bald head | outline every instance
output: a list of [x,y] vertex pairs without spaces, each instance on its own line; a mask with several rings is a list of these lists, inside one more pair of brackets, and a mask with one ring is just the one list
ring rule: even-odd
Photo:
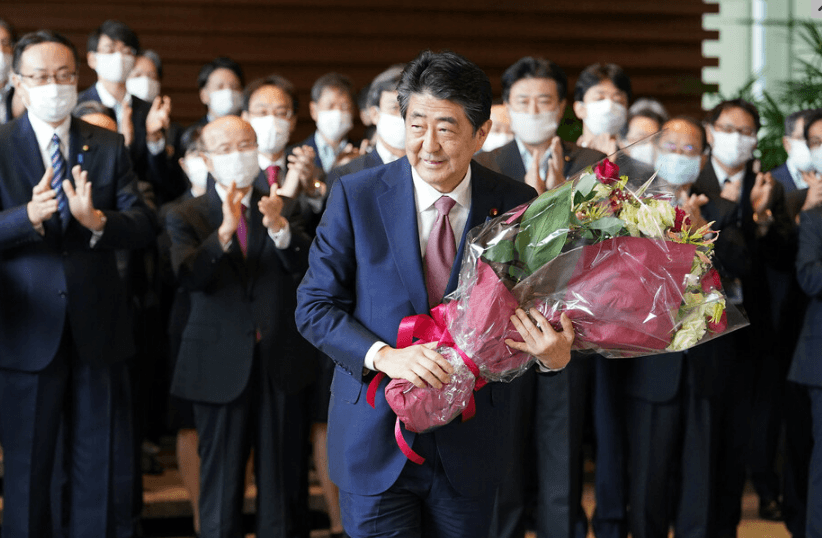
[[244,151],[249,149],[256,148],[256,133],[250,124],[237,116],[229,115],[214,120],[205,126],[201,136],[206,152],[211,153],[223,154],[235,151]]
[[704,128],[695,120],[684,117],[677,117],[666,122],[663,126],[661,135],[658,140],[658,145],[671,151],[677,151],[693,155],[701,154],[705,148],[705,135]]

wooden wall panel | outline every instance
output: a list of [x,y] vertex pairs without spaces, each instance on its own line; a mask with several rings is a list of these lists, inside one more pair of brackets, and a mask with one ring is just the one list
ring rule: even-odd
[[[694,0],[663,2],[656,0],[548,0],[543,2],[483,0],[302,0],[3,0],[0,15],[15,24],[21,33],[45,27],[66,34],[84,54],[86,35],[107,18],[117,18],[129,24],[138,34],[144,47],[157,50],[166,63],[163,91],[172,97],[175,119],[187,125],[205,112],[196,92],[196,77],[201,65],[219,55],[231,56],[243,66],[248,81],[275,71],[291,79],[297,86],[301,103],[297,137],[305,137],[312,129],[307,112],[310,86],[319,75],[333,70],[348,74],[358,88],[368,84],[373,77],[389,65],[410,60],[422,49],[450,49],[463,54],[486,70],[499,96],[501,71],[524,55],[543,55],[564,67],[572,86],[580,70],[595,61],[620,63],[632,78],[635,95],[658,97],[673,113],[701,114],[701,67],[717,65],[716,59],[702,57],[701,41],[718,38],[716,32],[702,30],[702,14],[717,11],[717,6]],[[81,90],[94,82],[94,74],[85,64],[81,70]]]

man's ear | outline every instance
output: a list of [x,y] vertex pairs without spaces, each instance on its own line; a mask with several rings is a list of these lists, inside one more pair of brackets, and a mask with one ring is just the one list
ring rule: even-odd
[[202,103],[207,107],[208,107],[209,103],[209,94],[204,86],[199,92],[199,96]]
[[575,101],[573,106],[573,110],[575,114],[580,120],[584,120],[587,115],[587,110],[584,102],[580,101]]
[[376,126],[379,120],[381,114],[379,108],[375,106],[371,106],[368,110],[368,114],[370,118],[372,125]]
[[491,131],[491,128],[494,122],[490,119],[489,119],[481,125],[477,131],[475,138],[475,147],[474,154],[481,149],[488,135]]
[[309,108],[310,116],[315,123],[316,123],[318,117],[317,112],[317,106],[315,102],[311,101],[310,103],[309,101]]

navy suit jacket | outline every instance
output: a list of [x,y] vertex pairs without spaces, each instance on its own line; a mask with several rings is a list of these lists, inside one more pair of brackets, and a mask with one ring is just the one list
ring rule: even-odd
[[[489,152],[480,152],[475,157],[476,161],[490,169],[508,176],[520,182],[524,181],[526,170],[516,140],[512,141]],[[580,147],[570,142],[562,141],[562,146],[565,162],[563,173],[567,178],[587,167],[595,164],[605,157],[604,153],[594,150]]]
[[315,165],[319,170],[323,170],[322,162],[319,155],[319,151],[316,142],[315,138],[316,132],[306,138],[303,142],[298,145],[302,146],[306,145],[313,148],[315,153]]
[[[394,441],[395,416],[384,399],[385,380],[377,392],[376,410],[367,405],[365,395],[370,375],[363,379],[363,360],[371,345],[380,340],[396,347],[398,326],[404,317],[429,312],[417,227],[417,218],[411,168],[406,157],[393,163],[340,178],[335,184],[309,256],[309,269],[298,291],[297,324],[303,335],[336,363],[329,414],[328,448],[331,477],[343,491],[359,494],[379,494],[394,484],[407,460]],[[425,435],[434,435],[446,475],[455,489],[465,496],[493,492],[507,466],[500,463],[510,459],[511,408],[506,404],[511,385],[494,382],[476,393],[477,416],[465,422],[456,421]],[[489,215],[504,212],[534,197],[534,190],[472,162],[472,203],[464,234],[459,245],[447,292],[455,289],[466,236],[469,229],[484,222]],[[406,440],[412,445],[416,434],[403,430]]]
[[822,208],[818,206],[801,214],[799,230],[799,243],[796,261],[796,272],[800,287],[810,299],[800,335],[793,357],[788,379],[798,383],[822,388]]
[[277,249],[262,222],[257,202],[268,193],[254,190],[249,210],[247,255],[243,256],[236,238],[228,252],[224,253],[217,234],[222,218],[222,203],[213,185],[205,195],[185,201],[170,210],[165,221],[171,241],[171,260],[179,282],[190,294],[190,310],[183,334],[171,388],[172,395],[190,400],[219,404],[229,403],[240,395],[250,380],[256,346],[272,382],[284,392],[295,392],[314,379],[315,353],[297,333],[293,315],[296,304],[296,283],[292,275],[305,270],[309,240],[297,227],[292,226],[292,241],[287,249]]
[[74,344],[80,360],[94,364],[105,364],[125,359],[135,352],[125,287],[118,274],[114,250],[143,248],[155,240],[155,220],[141,198],[122,136],[73,118],[70,126],[68,168],[80,163],[91,181],[93,204],[108,217],[103,234],[93,248],[89,245],[92,233],[72,217],[64,233],[57,213],[44,224],[45,236],[36,232],[28,219],[26,205],[32,199],[32,189],[41,179],[45,171],[37,140],[27,114],[0,127],[0,367],[24,371],[39,371],[49,364],[56,354],[66,322],[70,324]]

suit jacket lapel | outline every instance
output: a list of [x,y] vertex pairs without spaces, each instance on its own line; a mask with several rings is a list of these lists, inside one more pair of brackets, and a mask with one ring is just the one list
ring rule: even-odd
[[37,140],[36,136],[26,113],[20,120],[17,125],[14,140],[17,165],[20,177],[27,177],[32,188],[38,184],[45,172],[45,168]]
[[402,280],[415,311],[421,313],[428,313],[428,300],[424,277],[422,258],[420,251],[414,190],[410,165],[405,157],[389,167],[396,168],[397,174],[386,173],[382,178],[388,188],[377,200],[389,247]]
[[512,170],[514,174],[511,178],[520,181],[524,179],[526,172],[524,164],[522,160],[516,140],[513,140],[502,147],[498,156],[497,162],[501,170]]

